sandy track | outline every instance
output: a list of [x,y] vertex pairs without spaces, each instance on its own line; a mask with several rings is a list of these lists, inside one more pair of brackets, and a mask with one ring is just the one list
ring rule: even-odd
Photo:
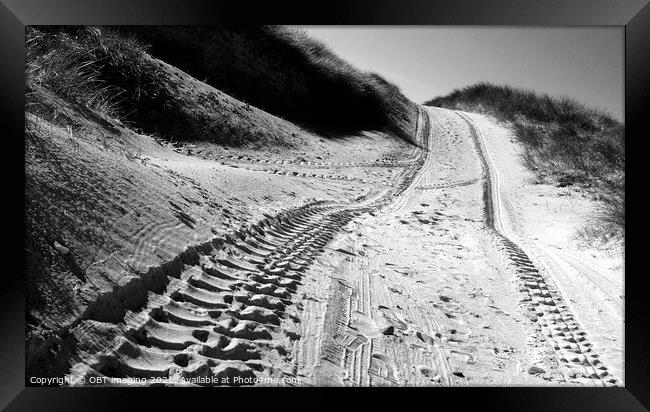
[[293,358],[298,374],[306,384],[359,386],[394,385],[588,385],[611,386],[621,383],[600,359],[589,337],[573,315],[553,281],[511,236],[504,224],[504,201],[498,175],[487,151],[479,128],[466,115],[439,109],[432,109],[429,153],[423,166],[403,193],[375,214],[358,217],[347,224],[322,257],[306,274],[312,280],[303,285],[304,307],[301,340],[295,342]]
[[[479,126],[467,115],[441,109],[420,110],[417,137],[427,151],[414,151],[410,159],[379,159],[368,162],[263,161],[249,156],[227,156],[222,159],[227,166],[318,181],[324,179],[365,181],[360,172],[337,175],[331,171],[388,167],[393,173],[373,182],[365,194],[348,201],[317,201],[270,216],[205,243],[188,247],[184,253],[105,295],[90,305],[72,331],[78,343],[71,377],[138,378],[141,385],[290,385],[347,386],[558,385],[620,385],[602,360],[540,260],[529,252],[529,246],[510,233],[504,210],[509,203],[503,195],[496,170]],[[139,296],[147,305],[135,312],[128,309],[131,296]],[[327,165],[329,174],[310,173]],[[605,281],[599,283],[604,294],[610,287]],[[281,169],[268,168],[267,163],[277,164]],[[589,264],[575,260],[574,266]]]
[[459,112],[457,113],[470,124],[472,134],[485,174],[486,223],[495,233],[497,246],[504,254],[513,270],[517,275],[519,290],[527,295],[522,301],[522,306],[530,313],[530,319],[539,325],[539,330],[546,338],[557,354],[561,363],[566,367],[568,378],[572,379],[581,378],[592,380],[597,384],[604,386],[620,383],[608,370],[593,349],[593,345],[587,338],[586,333],[577,322],[552,280],[544,277],[523,249],[511,240],[512,236],[503,223],[503,202],[498,174],[491,156],[486,147],[485,139],[478,125],[466,114]]
[[515,137],[507,128],[482,115],[467,114],[480,128],[500,179],[504,224],[510,236],[528,255],[545,277],[552,280],[583,330],[588,333],[589,339],[603,364],[607,365],[609,372],[618,379],[618,384],[623,384],[624,296],[623,253],[619,242],[610,242],[604,247],[594,248],[583,242],[580,232],[582,228],[594,225],[593,216],[597,213],[599,205],[587,195],[571,187],[559,187],[540,183],[535,176],[520,160],[521,148],[507,142]]

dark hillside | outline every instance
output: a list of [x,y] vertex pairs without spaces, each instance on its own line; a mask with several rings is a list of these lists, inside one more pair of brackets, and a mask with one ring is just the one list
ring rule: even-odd
[[378,75],[359,71],[337,56],[323,44],[298,31],[269,26],[237,28],[139,26],[120,29],[151,45],[151,54],[228,94],[271,113],[307,127],[332,134],[342,134],[371,129],[391,131],[409,140],[415,127],[416,106],[403,96],[397,87],[385,81]]

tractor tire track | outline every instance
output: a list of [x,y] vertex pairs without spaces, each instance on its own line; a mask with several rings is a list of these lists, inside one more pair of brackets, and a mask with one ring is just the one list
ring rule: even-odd
[[[135,275],[130,280],[89,304],[85,312],[70,330],[77,343],[77,351],[70,359],[70,374],[73,379],[86,378],[142,379],[141,384],[157,386],[163,378],[165,385],[194,385],[204,386],[253,384],[258,376],[276,377],[293,376],[294,372],[272,366],[279,364],[290,365],[293,342],[301,338],[292,330],[291,324],[300,324],[299,311],[292,307],[305,271],[341,229],[357,216],[382,207],[409,187],[418,169],[413,167],[404,170],[399,184],[373,196],[362,196],[347,203],[339,203],[319,201],[272,216],[200,245],[186,248],[185,252],[163,265]],[[336,313],[329,313],[337,318],[333,326],[344,324],[349,320],[350,297],[342,290],[335,290],[346,304]],[[417,166],[423,165],[424,160],[421,152],[412,163]],[[339,360],[337,348],[330,346],[332,360]]]
[[372,162],[312,162],[301,160],[275,160],[263,159],[249,156],[239,155],[224,155],[216,157],[216,160],[250,164],[285,165],[296,165],[308,168],[336,168],[375,167],[406,167],[413,166],[416,162],[413,160],[399,160],[391,158],[378,159]]

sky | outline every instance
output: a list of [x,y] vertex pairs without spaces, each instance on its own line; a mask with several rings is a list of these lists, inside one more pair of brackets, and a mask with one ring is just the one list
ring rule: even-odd
[[400,87],[403,93],[413,101],[421,103],[434,97],[447,94],[453,90],[481,81],[527,88],[557,96],[569,96],[606,111],[623,120],[624,106],[624,27],[542,27],[436,26],[293,26],[307,31],[312,37],[324,41],[336,53],[360,69],[375,71]]

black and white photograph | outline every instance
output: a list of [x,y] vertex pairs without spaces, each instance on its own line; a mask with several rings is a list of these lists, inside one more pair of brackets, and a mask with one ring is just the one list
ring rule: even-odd
[[581,26],[149,25],[26,25],[24,36],[24,178],[25,386],[42,387],[625,387],[625,30],[623,26]]

